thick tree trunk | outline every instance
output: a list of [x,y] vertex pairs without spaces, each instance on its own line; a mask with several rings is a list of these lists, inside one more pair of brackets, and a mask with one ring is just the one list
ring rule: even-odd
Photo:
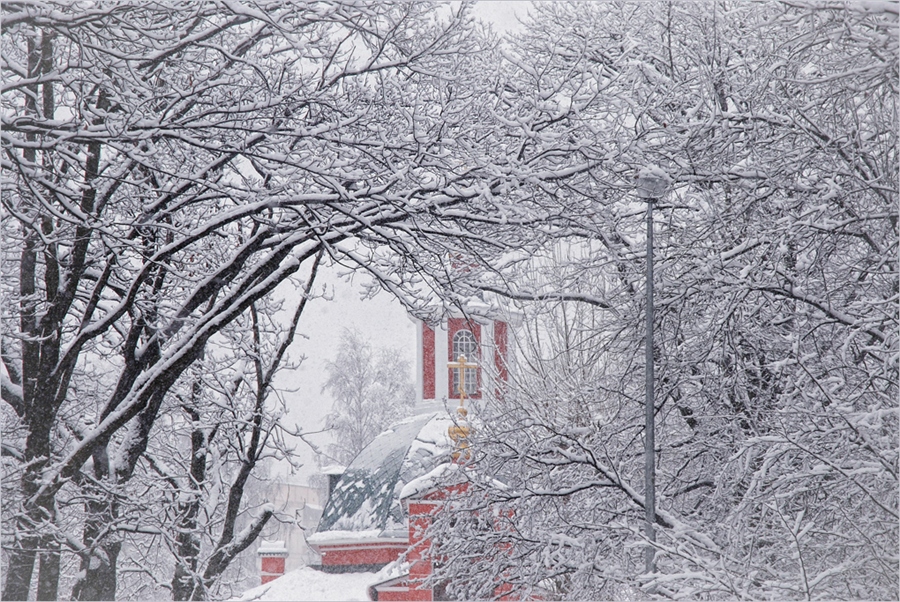
[[44,539],[40,556],[40,565],[39,577],[37,587],[37,601],[53,601],[59,599],[58,591],[60,572],[60,554],[59,543],[55,537],[47,536]]
[[[23,509],[16,526],[19,537],[9,558],[7,578],[2,597],[8,600],[26,600],[31,587],[36,559],[40,557],[39,571],[36,596],[38,600],[57,600],[60,571],[59,543],[52,529],[56,522],[55,501],[53,495],[37,497],[42,480],[42,473],[51,456],[51,437],[59,404],[60,378],[55,372],[60,353],[61,306],[57,305],[60,277],[54,244],[43,247],[43,291],[47,305],[43,312],[39,311],[38,298],[41,292],[37,285],[39,279],[38,258],[40,239],[34,231],[25,226],[19,276],[20,330],[23,335],[21,375],[22,395],[20,413],[28,430],[23,457],[26,467],[22,477]],[[27,40],[29,77],[36,78],[53,70],[53,31],[39,32],[35,31]],[[38,85],[28,85],[29,94],[26,100],[26,112],[39,118],[54,119],[55,103],[52,83],[43,83],[42,88],[42,103],[38,106]],[[49,239],[53,238],[53,220],[47,215],[35,215],[35,224],[40,223],[43,234]],[[37,163],[37,153],[32,149],[25,149],[22,154],[28,162]],[[37,142],[37,136],[28,133],[27,140]]]
[[[39,535],[40,525],[54,521],[53,498],[44,498],[27,505],[16,522],[16,530],[19,535],[9,556],[5,586],[2,593],[2,600],[27,600],[31,586],[36,561],[40,550],[50,550],[40,554],[41,562],[41,575],[47,576],[38,580],[38,600],[58,599],[57,592],[59,573],[59,556],[58,545],[52,535]],[[35,493],[37,489],[34,471],[30,471],[23,479],[26,499]],[[41,466],[45,463],[35,462]]]
[[180,558],[177,562],[172,582],[172,598],[176,601],[183,601],[190,600],[193,592],[197,585],[195,576],[197,563],[196,555],[193,556]]
[[[178,556],[172,583],[172,592],[173,600],[180,601],[190,600],[195,588],[199,585],[196,571],[200,549],[200,541],[196,534],[202,497],[202,485],[205,480],[208,442],[206,435],[200,426],[200,415],[193,407],[183,408],[190,414],[194,427],[191,434],[191,452],[190,485],[192,496],[189,502],[179,505],[179,515],[177,542]],[[202,384],[198,376],[194,381],[192,388],[193,402],[198,402],[202,392]]]
[[[30,536],[21,538],[17,541],[15,547],[11,553],[7,568],[7,574],[6,581],[2,596],[2,600],[11,600],[22,601],[27,600],[36,557],[36,551],[39,544],[39,538]],[[29,528],[20,520],[17,525],[17,529]]]
[[[16,522],[16,540],[8,560],[6,581],[2,596],[3,600],[27,600],[40,541],[33,526],[40,523],[40,518],[33,516],[34,512],[27,507],[29,492],[33,493],[36,474],[33,462],[25,471],[22,477],[22,490],[26,505]],[[36,327],[36,285],[37,237],[32,231],[23,227],[24,243],[20,257],[19,272],[19,303],[20,329],[23,334],[34,334]],[[35,370],[39,363],[39,344],[26,338],[22,343],[22,367],[23,417],[30,428],[24,452],[25,462],[34,460],[37,454],[32,451],[35,435],[31,413],[37,380]],[[30,78],[37,77],[40,66],[40,55],[35,35],[28,37],[28,74]],[[26,112],[36,114],[37,86],[29,86],[29,94],[26,99]],[[26,160],[33,163],[37,157],[33,149],[25,149],[22,154]],[[34,135],[30,134],[25,137],[30,142],[34,141]]]
[[117,558],[121,548],[121,543],[117,541],[112,542],[107,541],[99,548],[107,560],[101,561],[94,554],[81,565],[86,575],[76,584],[71,597],[76,600],[93,601],[102,601],[115,600],[117,585]]
[[117,538],[107,532],[109,526],[115,521],[118,511],[117,505],[113,500],[102,497],[100,492],[96,492],[97,498],[85,503],[86,519],[84,530],[84,542],[87,547],[96,549],[95,553],[83,556],[81,566],[82,575],[73,589],[72,596],[74,600],[94,601],[103,600],[114,600],[116,595],[117,581],[117,559],[122,545]]
[[[29,464],[21,480],[24,503],[22,512],[16,522],[16,528],[18,537],[8,561],[7,579],[2,596],[3,600],[26,600],[30,589],[36,560],[39,551],[49,536],[40,534],[41,526],[55,521],[54,502],[53,497],[34,498],[38,492],[41,479],[41,472],[46,465],[50,450],[50,429],[52,421],[40,405],[32,401],[27,409],[27,417],[31,427],[29,435],[26,440],[25,461]],[[42,592],[55,592],[56,585],[52,585],[53,562],[51,553],[46,562],[47,568],[50,572],[43,582]],[[57,581],[59,571],[57,558],[55,571]],[[31,400],[45,398],[38,393]],[[25,370],[25,374],[30,375],[36,372]]]

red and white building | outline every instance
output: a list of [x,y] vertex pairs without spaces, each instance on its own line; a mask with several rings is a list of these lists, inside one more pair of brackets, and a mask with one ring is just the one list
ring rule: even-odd
[[468,427],[460,426],[460,413],[455,420],[449,412],[459,405],[460,369],[449,368],[448,364],[463,356],[477,367],[464,369],[465,399],[477,408],[486,396],[499,394],[509,374],[510,345],[508,323],[494,315],[485,304],[466,315],[451,316],[435,327],[418,322],[417,357],[418,414],[393,426],[374,440],[335,478],[316,532],[307,538],[308,543],[321,557],[320,569],[327,572],[353,572],[378,570],[396,561],[405,553],[409,572],[369,587],[370,598],[381,600],[432,600],[435,592],[425,583],[432,567],[426,553],[430,543],[422,538],[423,528],[457,484],[438,483],[435,476],[461,468],[452,459],[459,456],[449,432],[458,440]]
[[488,394],[498,394],[502,384],[507,380],[510,362],[509,345],[509,327],[507,321],[498,319],[459,316],[449,318],[434,328],[417,320],[417,380],[418,396],[426,405],[431,403],[442,407],[442,400],[458,400],[459,370],[448,368],[448,364],[463,355],[471,362],[478,364],[479,368],[468,370],[465,376],[467,398],[477,400]]

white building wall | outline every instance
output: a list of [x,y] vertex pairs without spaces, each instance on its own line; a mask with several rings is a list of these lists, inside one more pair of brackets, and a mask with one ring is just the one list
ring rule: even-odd
[[435,395],[437,400],[443,401],[449,398],[448,368],[447,365],[449,363],[448,338],[448,330],[446,322],[442,322],[435,330]]

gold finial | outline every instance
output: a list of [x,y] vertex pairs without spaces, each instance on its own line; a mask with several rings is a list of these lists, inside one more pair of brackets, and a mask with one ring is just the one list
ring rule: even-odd
[[457,423],[448,428],[448,434],[455,444],[456,449],[452,454],[453,461],[468,460],[470,456],[468,438],[470,431],[466,418],[467,414],[467,410],[464,406],[466,396],[465,385],[465,373],[467,369],[476,369],[479,365],[468,363],[465,355],[460,355],[456,362],[449,362],[447,367],[459,370],[459,385],[458,390],[460,398],[460,405],[456,411],[458,415]]

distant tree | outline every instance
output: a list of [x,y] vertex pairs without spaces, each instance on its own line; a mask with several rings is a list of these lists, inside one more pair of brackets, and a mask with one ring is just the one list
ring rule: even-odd
[[333,430],[335,443],[329,447],[329,454],[334,461],[346,465],[379,434],[394,422],[406,416],[411,412],[415,399],[415,392],[411,377],[410,363],[403,358],[399,349],[380,347],[376,348],[357,331],[346,329],[342,332],[339,350],[335,360],[326,363],[328,377],[322,391],[328,390],[334,398],[334,409],[326,418],[326,428]]

